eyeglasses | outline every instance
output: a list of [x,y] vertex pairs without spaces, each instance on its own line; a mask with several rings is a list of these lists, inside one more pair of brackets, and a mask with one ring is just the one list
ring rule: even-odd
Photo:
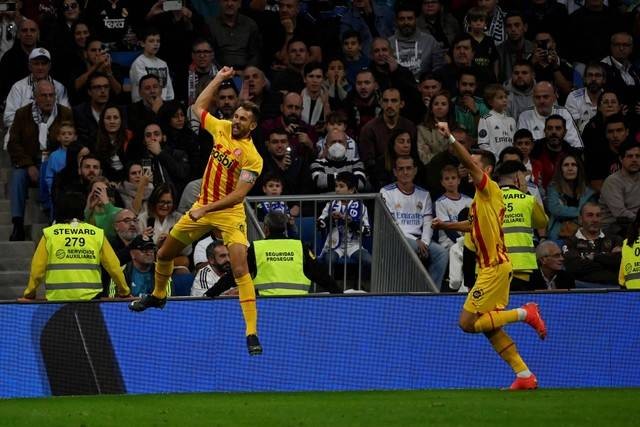
[[214,52],[211,50],[195,50],[191,52],[196,55],[208,55]]
[[130,224],[138,221],[138,218],[136,217],[132,218],[127,218],[116,221],[116,222],[120,222],[124,223],[128,225]]
[[74,10],[78,8],[78,3],[71,3],[63,5],[63,10],[66,11]]
[[156,204],[159,205],[165,206],[169,206],[173,205],[174,202],[172,201],[160,201]]

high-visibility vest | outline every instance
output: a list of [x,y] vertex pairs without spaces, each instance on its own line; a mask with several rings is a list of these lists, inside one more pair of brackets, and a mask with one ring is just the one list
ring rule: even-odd
[[257,275],[253,280],[255,287],[262,296],[299,295],[308,294],[311,282],[304,274],[304,255],[302,241],[290,239],[267,239],[253,242],[257,268]]
[[619,283],[628,289],[640,289],[640,237],[635,242],[631,248],[627,244],[627,239],[624,240],[622,248],[621,275],[624,279],[624,283]]
[[70,223],[62,223],[53,225],[43,230],[48,257],[45,278],[46,297],[48,301],[65,300],[90,300],[99,294],[103,289],[101,279],[100,256],[104,239],[104,233],[102,229],[86,223],[74,221]]
[[508,187],[502,188],[505,209],[505,213],[503,225],[504,238],[507,249],[512,265],[514,271],[533,270],[537,269],[537,263],[533,241],[532,219],[533,215],[533,210],[536,202],[534,197],[514,188]]

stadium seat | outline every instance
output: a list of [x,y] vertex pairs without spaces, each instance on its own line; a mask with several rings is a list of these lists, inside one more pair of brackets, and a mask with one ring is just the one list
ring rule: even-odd
[[172,277],[172,296],[189,296],[191,291],[191,287],[193,283],[194,278],[194,274],[174,274]]
[[606,284],[590,282],[576,280],[575,283],[576,289],[620,289],[619,285],[611,283],[606,283]]
[[111,51],[110,54],[112,62],[117,64],[128,70],[133,62],[143,51]]

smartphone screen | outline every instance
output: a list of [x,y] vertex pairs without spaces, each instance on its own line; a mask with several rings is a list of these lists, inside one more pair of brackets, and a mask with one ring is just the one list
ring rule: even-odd
[[155,218],[153,217],[148,217],[147,220],[147,227],[149,227],[153,228],[155,224]]

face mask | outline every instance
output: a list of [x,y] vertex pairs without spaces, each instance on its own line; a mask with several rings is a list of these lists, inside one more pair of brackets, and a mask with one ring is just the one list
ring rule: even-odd
[[329,147],[328,152],[329,157],[334,160],[340,160],[344,158],[346,153],[346,149],[345,146],[340,143],[335,143]]

